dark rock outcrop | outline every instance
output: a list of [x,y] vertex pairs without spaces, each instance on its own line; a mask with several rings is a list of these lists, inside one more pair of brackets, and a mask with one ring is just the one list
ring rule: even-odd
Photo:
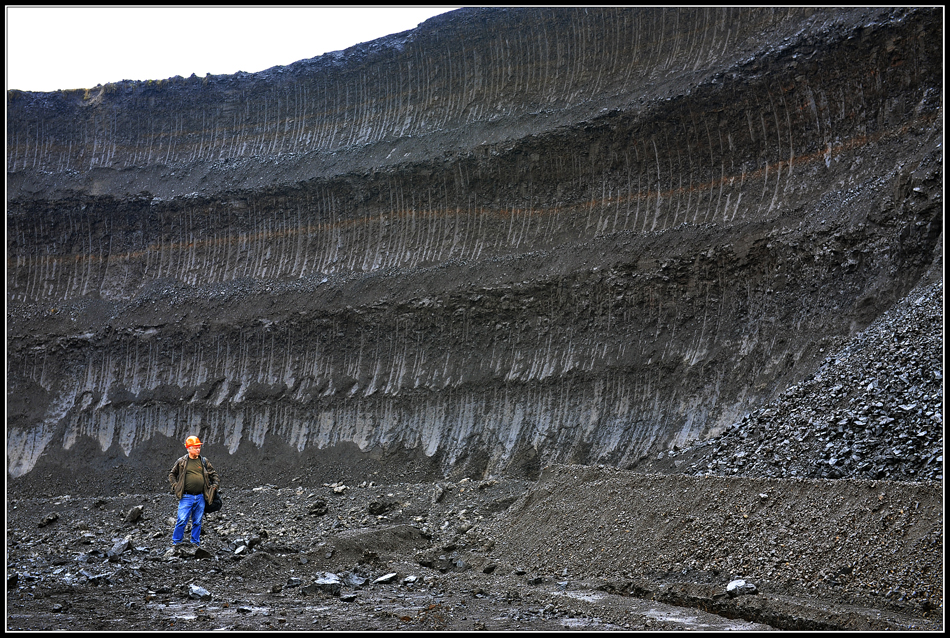
[[713,436],[815,372],[824,359],[910,291],[940,252],[942,240],[942,15],[940,9],[570,8],[561,9],[464,9],[440,16],[411,31],[261,73],[116,83],[81,92],[8,93],[7,298],[7,467],[12,486],[55,486],[93,477],[106,489],[125,489],[128,482],[162,481],[185,436],[197,433],[228,483],[260,484],[279,472],[340,478],[339,466],[363,475],[478,476],[500,472],[532,477],[551,462],[602,463],[626,468],[645,456]]

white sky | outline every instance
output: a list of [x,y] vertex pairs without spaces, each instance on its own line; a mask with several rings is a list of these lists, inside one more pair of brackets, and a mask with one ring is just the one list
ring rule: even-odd
[[420,6],[400,7],[380,6],[304,7],[154,7],[6,6],[6,88],[33,91],[86,88],[123,80],[158,80],[176,76],[232,74],[241,71],[251,73],[317,56],[413,28],[430,18],[458,7]]

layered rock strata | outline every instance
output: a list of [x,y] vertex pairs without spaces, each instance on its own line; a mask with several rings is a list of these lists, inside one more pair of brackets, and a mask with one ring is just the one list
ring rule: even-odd
[[209,452],[246,467],[253,460],[317,467],[329,458],[410,459],[430,474],[535,474],[548,462],[604,463],[625,468],[645,455],[712,436],[814,371],[830,350],[861,330],[910,290],[931,263],[942,239],[942,16],[936,9],[608,9],[464,9],[432,19],[414,30],[262,73],[121,82],[86,91],[8,92],[7,302],[8,306],[8,475],[23,478],[40,462],[51,479],[55,468],[87,468],[89,456],[121,463],[178,450],[185,435],[199,433]]

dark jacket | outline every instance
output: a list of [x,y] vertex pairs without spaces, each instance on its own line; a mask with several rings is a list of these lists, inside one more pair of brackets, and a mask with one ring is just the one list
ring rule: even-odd
[[[186,465],[190,455],[186,454],[178,459],[168,474],[168,479],[171,485],[173,493],[180,501],[184,492],[185,471]],[[204,486],[203,493],[206,505],[211,503],[213,499],[215,491],[218,489],[219,483],[217,472],[209,461],[199,455],[198,459],[202,461],[202,470],[204,477]]]

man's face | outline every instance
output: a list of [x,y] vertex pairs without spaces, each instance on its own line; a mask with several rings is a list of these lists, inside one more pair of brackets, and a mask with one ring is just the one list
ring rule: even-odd
[[196,458],[200,455],[201,445],[199,444],[197,445],[193,445],[186,447],[190,458]]

